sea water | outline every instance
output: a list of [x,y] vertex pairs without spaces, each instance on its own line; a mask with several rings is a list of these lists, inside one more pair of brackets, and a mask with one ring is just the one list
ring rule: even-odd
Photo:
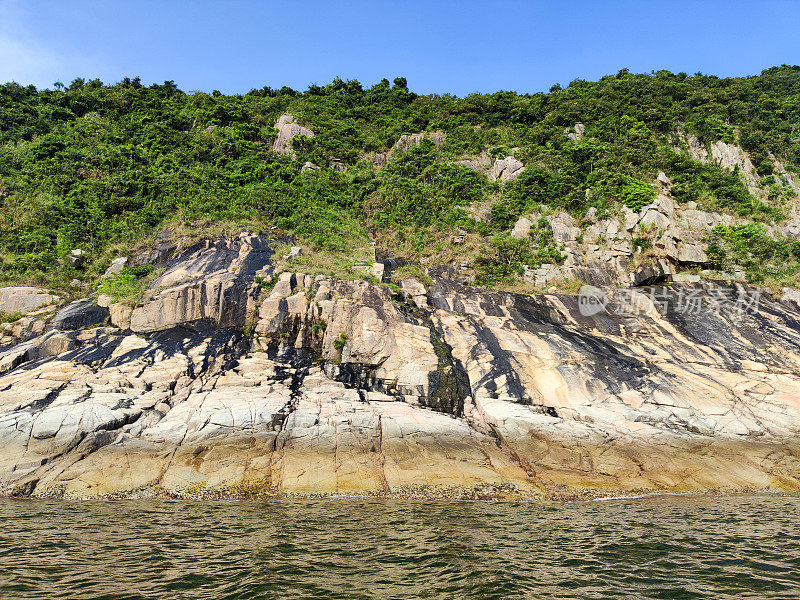
[[588,502],[462,502],[340,499],[309,501],[98,501],[0,500],[0,599],[243,599],[260,598],[367,599],[379,598],[492,599],[496,598],[587,599],[800,598],[800,499],[764,496],[718,498],[659,496]]

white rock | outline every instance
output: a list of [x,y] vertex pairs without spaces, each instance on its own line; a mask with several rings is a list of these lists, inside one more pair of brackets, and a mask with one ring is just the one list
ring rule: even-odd
[[516,222],[512,230],[511,235],[513,237],[519,239],[525,238],[529,236],[530,230],[533,224],[532,221],[525,217],[520,217]]

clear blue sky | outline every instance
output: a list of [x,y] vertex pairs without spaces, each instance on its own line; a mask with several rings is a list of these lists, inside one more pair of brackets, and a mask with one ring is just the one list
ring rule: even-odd
[[77,76],[115,82],[126,76],[141,76],[145,83],[173,80],[184,90],[243,92],[255,87],[288,85],[302,90],[312,83],[323,84],[338,76],[371,85],[385,77],[406,76],[412,91],[463,94],[475,91],[517,90],[524,93],[546,90],[557,81],[563,85],[576,78],[594,79],[626,67],[638,73],[662,69],[723,75],[757,74],[764,68],[784,63],[800,65],[800,0],[708,0],[550,1],[394,0],[350,1],[102,0],[0,0],[0,80],[49,87],[56,81],[68,83]]

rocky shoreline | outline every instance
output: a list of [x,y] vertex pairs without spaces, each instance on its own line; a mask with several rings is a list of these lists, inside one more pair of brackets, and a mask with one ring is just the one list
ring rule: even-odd
[[[754,290],[740,284],[703,282],[632,288],[602,288],[602,302],[588,312],[578,296],[552,293],[533,296],[474,290],[447,269],[431,270],[430,284],[409,278],[397,286],[275,271],[268,238],[244,232],[239,237],[205,241],[176,254],[135,309],[113,302],[78,301],[54,311],[39,335],[5,346],[0,353],[0,494],[15,496],[81,498],[104,497],[216,498],[369,496],[378,497],[565,499],[672,492],[796,491],[800,489],[800,312],[794,302],[773,300],[766,292],[743,308],[734,302]],[[689,297],[706,306],[704,310],[686,310]]]

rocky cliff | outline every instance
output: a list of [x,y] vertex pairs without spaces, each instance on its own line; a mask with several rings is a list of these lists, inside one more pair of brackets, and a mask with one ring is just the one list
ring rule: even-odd
[[175,251],[135,309],[106,298],[61,304],[61,299],[36,288],[5,288],[0,299],[25,315],[6,328],[0,361],[0,493],[79,498],[102,496],[229,497],[354,494],[454,497],[574,497],[628,493],[800,489],[800,312],[797,305],[739,283],[703,282],[586,290],[580,295],[499,293],[471,288],[453,268],[430,269],[430,282],[409,278],[398,285],[279,271],[267,237],[244,232],[237,237],[203,241]]

